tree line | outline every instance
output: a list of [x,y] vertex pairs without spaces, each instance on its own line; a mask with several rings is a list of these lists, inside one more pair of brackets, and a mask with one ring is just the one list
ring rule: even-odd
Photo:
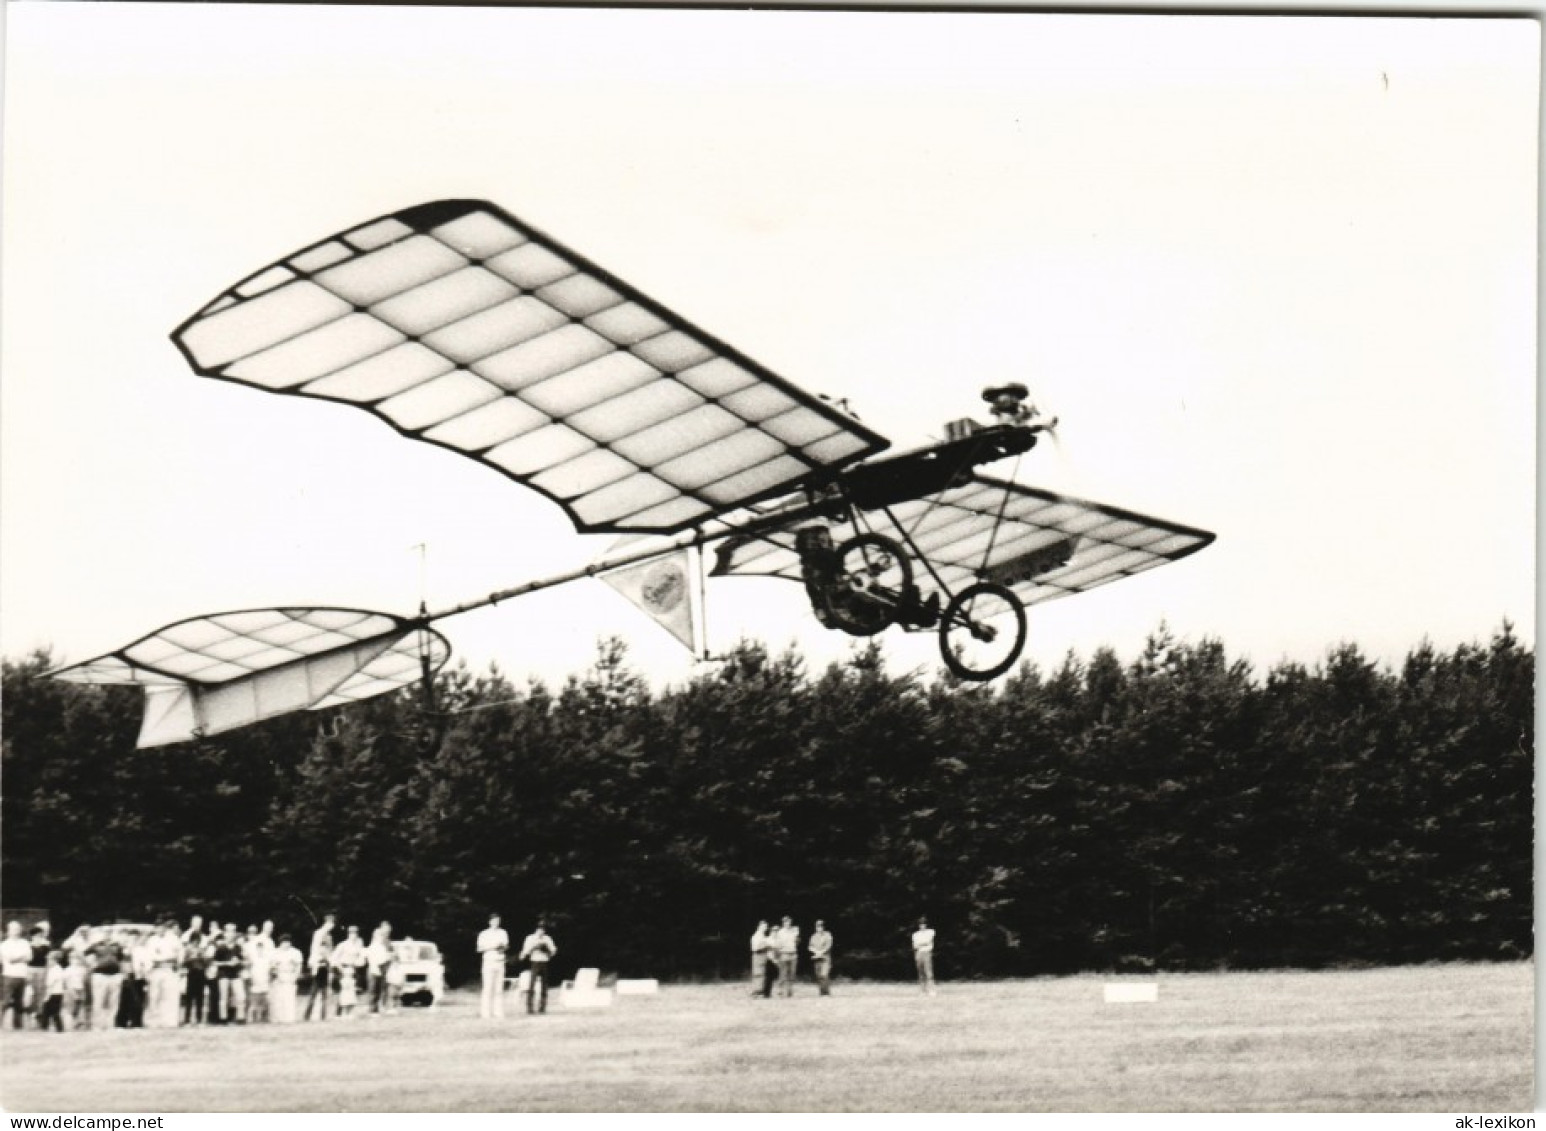
[[474,976],[473,938],[492,910],[518,929],[545,918],[567,963],[677,980],[742,976],[756,920],[789,914],[807,929],[819,917],[834,931],[839,976],[909,976],[908,930],[920,914],[938,929],[942,977],[1007,976],[1080,971],[1219,969],[1518,958],[1532,954],[1533,657],[1505,622],[1486,645],[1414,646],[1398,669],[1379,665],[1345,642],[1311,666],[1283,661],[1260,675],[1216,640],[1177,641],[1162,625],[1131,663],[1102,648],[1045,672],[1029,663],[991,686],[891,670],[874,641],[821,671],[750,641],[682,685],[652,690],[616,639],[600,642],[594,665],[555,688],[456,667],[436,677],[432,711],[410,691],[318,715],[291,716],[200,742],[136,751],[141,696],[131,689],[82,687],[37,678],[54,664],[46,650],[4,664],[1,876],[7,905],[49,908],[56,925],[198,914],[242,924],[267,918],[304,938],[323,913],[441,943],[454,981]]

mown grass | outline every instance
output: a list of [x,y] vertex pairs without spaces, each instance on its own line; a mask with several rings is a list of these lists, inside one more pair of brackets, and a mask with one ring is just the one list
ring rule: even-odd
[[802,985],[793,1000],[749,1000],[740,985],[665,987],[656,998],[621,998],[612,1009],[480,1021],[472,994],[451,994],[444,1008],[356,1022],[163,1031],[0,1034],[0,1099],[9,1111],[144,1112],[305,1111],[1523,1111],[1532,1106],[1532,964],[1439,966],[1326,973],[1236,973],[1163,976],[1156,1004],[1106,1005],[1097,976],[944,985],[932,999],[905,985],[838,983],[829,999]]

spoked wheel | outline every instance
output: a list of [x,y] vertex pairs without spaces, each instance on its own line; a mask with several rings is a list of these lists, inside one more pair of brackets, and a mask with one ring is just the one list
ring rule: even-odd
[[879,534],[861,534],[843,543],[835,550],[836,566],[833,591],[830,602],[831,611],[845,630],[858,635],[874,635],[896,621],[898,610],[913,597],[912,568],[905,551],[894,541]]
[[912,569],[905,551],[891,539],[875,534],[863,534],[847,541],[837,548],[839,575],[841,582],[851,593],[893,606],[900,604],[912,585]]
[[958,592],[950,601],[941,619],[939,633],[942,657],[948,668],[963,680],[988,681],[1006,673],[1018,658],[1027,639],[1027,622],[1023,604],[1010,588],[991,582],[977,582]]

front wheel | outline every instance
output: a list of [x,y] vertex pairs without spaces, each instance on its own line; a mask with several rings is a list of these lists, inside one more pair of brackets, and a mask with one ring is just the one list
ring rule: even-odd
[[942,657],[947,667],[960,678],[973,681],[989,681],[1005,673],[1018,659],[1027,638],[1027,622],[1023,604],[1010,588],[991,582],[977,582],[960,591],[952,597],[941,618],[939,635]]

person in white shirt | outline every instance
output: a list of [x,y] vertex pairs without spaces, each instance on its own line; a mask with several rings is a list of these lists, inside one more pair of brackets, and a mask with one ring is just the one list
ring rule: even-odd
[[800,932],[798,927],[793,924],[790,917],[784,916],[780,927],[773,932],[773,946],[777,959],[779,974],[779,985],[782,996],[792,997],[795,980]]
[[148,966],[148,1002],[145,1020],[147,1028],[176,1028],[179,1020],[179,1001],[180,997],[178,969],[181,961],[183,947],[174,921],[164,921],[146,944]]
[[336,981],[337,1005],[340,1018],[352,1018],[353,1010],[358,1000],[361,968],[367,963],[365,947],[357,926],[348,926],[344,940],[335,947],[331,955],[331,963]]
[[750,942],[752,987],[750,996],[771,997],[772,980],[769,974],[772,937],[766,920],[760,920]]
[[63,1005],[66,986],[66,970],[65,965],[68,961],[60,951],[53,951],[50,956],[49,964],[45,970],[45,980],[42,1009],[39,1014],[39,1027],[46,1030],[51,1023],[56,1032],[64,1032],[62,1021]]
[[294,1023],[297,1019],[297,985],[306,960],[301,952],[291,944],[289,935],[282,935],[273,957],[273,974],[270,1005],[273,1021],[280,1023]]
[[[390,947],[392,954],[392,958],[385,971],[385,976],[387,999],[387,1013],[396,1014],[400,1007],[405,985],[406,973],[403,960],[397,949],[398,943],[391,943]],[[402,941],[403,945],[408,948],[407,953],[412,953],[411,945],[413,941],[412,936],[406,936]]]
[[247,1020],[252,1023],[266,1023],[271,1020],[270,997],[272,982],[273,958],[276,948],[271,936],[272,924],[266,922],[262,932],[251,927],[243,946],[244,974],[247,984]]
[[556,953],[556,944],[546,932],[544,926],[539,923],[532,934],[525,939],[520,955],[521,960],[528,962],[529,978],[526,1000],[527,1013],[541,1012],[545,1014],[547,997],[546,973],[549,961]]
[[917,930],[912,933],[912,943],[919,980],[920,987],[925,994],[933,996],[935,992],[934,983],[933,956],[935,931],[929,928],[925,919],[920,918]]
[[82,951],[73,956],[65,954],[66,965],[64,976],[64,1013],[70,1020],[72,1029],[88,1028],[90,1022],[89,1005],[89,975],[88,960]]
[[388,973],[394,962],[390,933],[390,923],[383,922],[374,932],[366,951],[371,1015],[375,1016],[391,1008],[388,993]]
[[11,1009],[13,1028],[20,1029],[24,1027],[23,1020],[26,993],[30,976],[31,946],[23,935],[23,927],[19,921],[11,921],[6,928],[6,937],[0,944],[0,979],[3,983],[3,1006],[0,1010],[1,1017],[4,1009]]
[[501,927],[501,918],[497,913],[489,916],[488,927],[479,933],[476,940],[476,949],[480,957],[482,985],[480,1001],[480,1017],[485,1019],[494,1018],[499,1019],[504,1017],[504,985],[509,938],[508,933]]
[[830,985],[833,939],[832,935],[825,929],[823,921],[817,920],[812,934],[809,940],[809,951],[811,958],[814,977],[818,985],[821,996],[830,996]]

